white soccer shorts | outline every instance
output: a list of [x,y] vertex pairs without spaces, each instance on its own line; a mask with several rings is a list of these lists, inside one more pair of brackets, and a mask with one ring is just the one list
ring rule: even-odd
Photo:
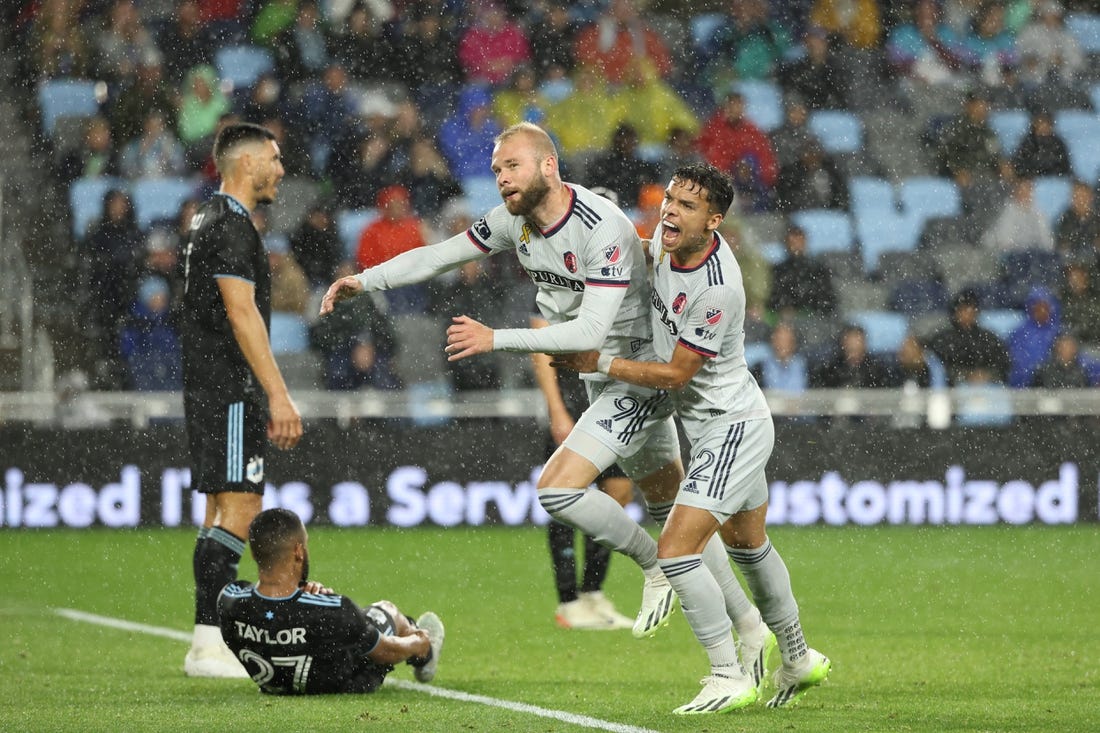
[[759,507],[768,500],[768,484],[764,473],[774,445],[774,426],[771,417],[762,419],[752,419],[714,427],[698,437],[692,446],[689,466],[676,498],[676,503],[709,511],[721,524],[734,514]]

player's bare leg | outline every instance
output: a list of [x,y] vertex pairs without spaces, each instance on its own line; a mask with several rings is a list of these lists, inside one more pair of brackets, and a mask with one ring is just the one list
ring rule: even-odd
[[222,640],[217,614],[217,599],[222,587],[236,578],[239,561],[247,539],[249,524],[262,507],[262,495],[243,492],[220,492],[207,495],[204,523],[197,540],[193,561],[193,569],[196,589],[195,600],[195,624],[191,647],[185,659],[184,670],[188,676],[205,677],[248,677],[243,667],[232,655]]

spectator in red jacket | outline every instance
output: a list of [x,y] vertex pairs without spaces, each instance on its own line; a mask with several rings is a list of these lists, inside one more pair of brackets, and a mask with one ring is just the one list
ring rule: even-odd
[[730,91],[723,103],[705,125],[698,138],[698,147],[705,160],[723,171],[734,173],[746,160],[757,173],[761,183],[769,192],[774,188],[778,174],[778,164],[770,141],[767,135],[745,116],[745,99],[738,91]]
[[593,23],[577,33],[574,48],[574,56],[579,63],[596,69],[606,81],[612,84],[623,83],[639,56],[649,58],[661,78],[668,78],[672,70],[671,56],[664,40],[642,20],[633,0],[612,0],[609,9]]
[[509,18],[501,5],[495,2],[476,4],[474,22],[461,38],[458,48],[458,57],[469,83],[499,85],[506,80],[516,66],[531,62],[531,51],[527,35],[521,26]]
[[[430,240],[425,231],[425,224],[413,213],[409,191],[404,186],[392,185],[382,189],[377,196],[377,208],[382,216],[365,226],[360,236],[356,259],[360,270],[378,265],[406,251],[423,246]],[[427,292],[425,284],[417,284],[386,291],[386,297],[391,314],[423,312],[427,305]]]

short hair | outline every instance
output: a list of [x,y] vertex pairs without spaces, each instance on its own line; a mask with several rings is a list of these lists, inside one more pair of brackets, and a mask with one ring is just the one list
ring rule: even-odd
[[270,569],[289,550],[293,543],[301,541],[305,532],[304,526],[299,516],[292,511],[280,508],[273,508],[261,512],[254,518],[249,527],[248,540],[253,558],[261,570]]
[[266,128],[252,123],[234,123],[225,126],[218,134],[214,143],[213,154],[216,164],[220,169],[225,160],[232,151],[240,145],[266,141],[275,141],[276,137],[274,133]]
[[498,146],[507,140],[517,135],[525,135],[531,140],[540,158],[551,157],[559,158],[556,147],[548,133],[539,126],[529,122],[520,122],[505,129],[497,135],[494,141],[494,146]]
[[724,216],[732,204],[734,197],[734,188],[730,176],[709,163],[693,163],[678,167],[674,172],[672,178],[681,182],[691,182],[706,190],[705,200],[714,207],[716,211]]

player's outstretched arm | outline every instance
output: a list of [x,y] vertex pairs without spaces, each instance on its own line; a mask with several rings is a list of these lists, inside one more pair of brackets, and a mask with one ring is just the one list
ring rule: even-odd
[[557,368],[571,369],[582,373],[591,372],[601,372],[615,379],[638,385],[657,389],[678,390],[687,385],[703,365],[705,357],[678,344],[670,362],[658,362],[636,361],[599,355],[594,352],[588,352],[552,355],[551,365]]
[[377,664],[383,664],[394,665],[414,657],[426,657],[430,651],[430,644],[427,632],[421,629],[414,629],[408,636],[382,636],[375,647],[366,655],[369,659]]
[[332,312],[336,303],[355,296],[363,292],[363,285],[356,276],[346,276],[335,281],[328,289],[322,299],[320,310],[320,315],[324,316]]

